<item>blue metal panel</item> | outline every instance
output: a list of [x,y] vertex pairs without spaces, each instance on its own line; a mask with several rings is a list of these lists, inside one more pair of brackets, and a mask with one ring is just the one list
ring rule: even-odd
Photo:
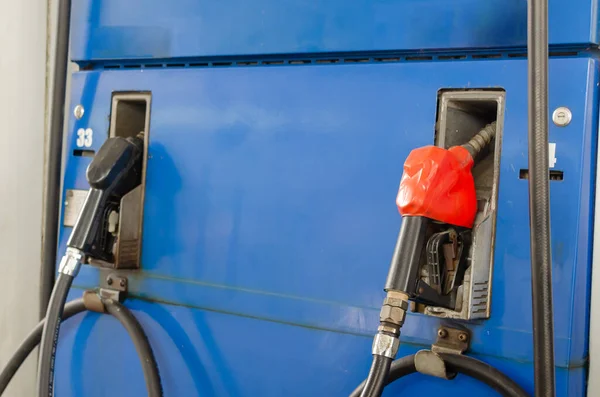
[[[526,2],[522,0],[494,0],[490,1],[468,0],[452,1],[428,0],[416,2],[409,0],[375,1],[368,0],[352,1],[259,0],[250,2],[242,0],[214,1],[175,0],[167,2],[159,0],[82,0],[73,3],[73,40],[72,55],[74,60],[244,55],[290,53],[436,49],[445,48],[523,46],[526,42]],[[575,6],[576,17],[581,17],[573,28],[584,31],[582,20],[591,20],[582,15],[582,7]],[[578,36],[569,30],[569,38],[577,41]],[[583,5],[590,0],[576,0]]]
[[[143,244],[143,271],[130,280],[133,295],[162,304],[131,301],[149,327],[152,343],[157,348],[169,395],[182,395],[180,387],[218,395],[332,395],[346,394],[367,372],[371,336],[375,332],[385,276],[400,221],[394,202],[403,162],[412,148],[432,143],[438,89],[452,87],[501,87],[507,90],[491,319],[470,325],[473,332],[472,351],[531,388],[532,357],[527,182],[519,179],[519,169],[527,168],[527,127],[526,60],[446,63],[340,65],[77,72],[72,83],[72,104],[82,103],[87,110],[81,120],[70,119],[65,188],[86,188],[84,172],[90,158],[72,157],[78,127],[93,128],[97,150],[106,136],[111,93],[116,90],[152,90],[150,141]],[[568,128],[551,127],[550,140],[557,143],[557,169],[564,171],[564,181],[551,183],[556,332],[556,358],[560,396],[582,395],[587,351],[587,329],[590,259],[591,199],[593,190],[597,120],[597,63],[589,59],[577,58],[550,61],[550,107],[568,106],[575,116]],[[59,396],[102,395],[102,381],[114,371],[134,365],[133,352],[109,369],[97,360],[107,342],[129,349],[123,332],[112,335],[112,320],[89,318],[63,335],[58,364],[71,372],[59,377]],[[412,314],[403,329],[404,353],[431,343],[440,320]],[[448,388],[441,382],[421,382],[417,376],[402,388],[420,387],[423,394]],[[99,280],[97,271],[86,266],[76,281],[79,286],[95,286]],[[139,371],[128,370],[126,379],[132,395],[143,395]],[[67,227],[61,232],[61,253],[70,231]],[[462,381],[488,395],[470,380]],[[459,395],[459,386],[449,395]]]
[[[244,0],[211,1],[173,0],[81,0],[73,3],[72,24],[72,58],[78,61],[116,59],[244,56],[272,54],[372,51],[411,51],[477,48],[526,47],[526,0],[418,0],[356,0],[352,1],[258,0],[249,2]],[[550,0],[549,11],[550,41],[552,45],[584,45],[597,42],[596,0]]]
[[[245,396],[286,396],[295,397],[318,396],[333,396],[346,397],[366,375],[369,368],[371,338],[299,327],[189,308],[132,300],[128,304],[149,334],[156,354],[163,380],[166,397]],[[56,377],[56,396],[146,396],[141,367],[133,346],[121,325],[111,317],[95,314],[86,314],[67,321],[61,330]],[[464,396],[465,390],[477,397],[498,397],[497,393],[486,386],[468,377],[460,376],[451,382],[418,375],[412,375],[387,388],[382,396],[427,396],[442,392],[444,396]],[[557,369],[557,387],[559,396],[583,396],[586,370],[582,368],[569,370]],[[529,363],[511,362],[498,358],[476,356],[501,369],[531,392],[530,380],[533,370]],[[403,344],[399,355],[415,354],[419,347]]]

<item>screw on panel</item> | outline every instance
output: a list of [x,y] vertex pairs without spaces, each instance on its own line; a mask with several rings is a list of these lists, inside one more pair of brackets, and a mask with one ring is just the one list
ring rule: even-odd
[[113,284],[113,280],[112,277],[108,276],[110,277],[107,277],[106,281],[108,285],[112,285]]
[[441,338],[445,338],[447,337],[448,333],[444,328],[440,328],[438,331],[438,336]]
[[76,105],[74,109],[74,114],[75,118],[79,120],[80,119],[83,117],[85,111],[83,106],[81,105]]
[[565,107],[557,107],[559,108],[555,109],[552,115],[552,119],[555,125],[559,126],[560,127],[564,127],[571,123],[572,118],[572,114],[569,108]]

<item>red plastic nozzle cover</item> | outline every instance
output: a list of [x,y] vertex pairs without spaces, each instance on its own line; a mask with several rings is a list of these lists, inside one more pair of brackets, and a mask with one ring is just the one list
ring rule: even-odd
[[472,228],[477,210],[477,204],[474,180],[471,172],[474,162],[468,151],[462,147],[456,146],[449,149],[433,146],[426,146],[412,150],[404,163],[404,170],[396,202],[401,216],[420,216],[457,226]]

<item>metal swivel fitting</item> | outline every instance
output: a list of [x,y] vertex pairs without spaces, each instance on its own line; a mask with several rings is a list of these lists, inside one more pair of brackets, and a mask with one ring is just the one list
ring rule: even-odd
[[380,313],[380,332],[384,332],[397,335],[405,320],[406,316],[406,312],[408,309],[408,297],[406,294],[394,291],[389,291],[382,305]]
[[59,267],[59,272],[73,277],[76,277],[84,260],[84,256],[83,252],[78,249],[74,248],[68,247],[65,254],[61,260]]
[[405,320],[408,307],[408,295],[395,291],[389,291],[384,301],[380,313],[380,324],[378,328],[378,332],[375,336],[372,349],[372,354],[383,356],[394,359],[399,347],[399,340],[400,330]]

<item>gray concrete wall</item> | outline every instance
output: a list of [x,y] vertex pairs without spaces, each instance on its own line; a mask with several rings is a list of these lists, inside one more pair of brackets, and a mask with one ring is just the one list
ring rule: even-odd
[[[48,2],[36,0],[0,0],[0,254],[0,279],[2,283],[0,290],[0,368],[4,365],[20,342],[38,321],[39,279],[41,251],[41,235],[44,168],[46,73]],[[5,393],[5,397],[35,396],[36,357],[30,357],[21,369]]]

